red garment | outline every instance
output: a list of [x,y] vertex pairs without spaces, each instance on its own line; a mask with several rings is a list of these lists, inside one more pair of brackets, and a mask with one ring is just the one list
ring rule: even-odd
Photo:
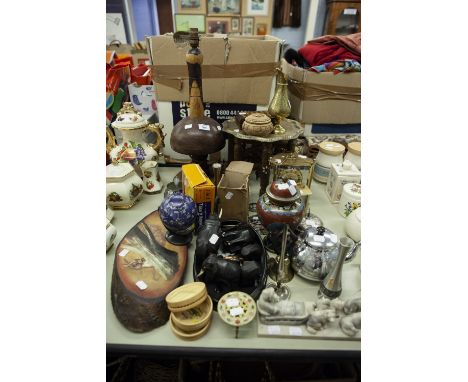
[[301,54],[310,66],[315,66],[338,60],[351,59],[361,62],[360,52],[361,50],[361,33],[358,33],[346,36],[338,36],[326,35],[310,41],[297,51]]

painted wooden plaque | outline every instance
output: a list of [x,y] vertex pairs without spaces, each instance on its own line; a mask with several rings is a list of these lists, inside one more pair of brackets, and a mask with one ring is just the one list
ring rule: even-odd
[[146,332],[162,325],[168,321],[170,313],[165,300],[166,295],[181,284],[187,263],[187,246],[174,246],[165,239],[166,230],[161,221],[157,210],[148,215],[134,226],[123,238],[116,249],[111,287],[111,299],[114,312],[121,323],[128,329],[134,332]]

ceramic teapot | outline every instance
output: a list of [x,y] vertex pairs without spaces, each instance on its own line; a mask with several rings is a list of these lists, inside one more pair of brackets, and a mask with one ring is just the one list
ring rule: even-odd
[[[299,276],[312,281],[319,282],[323,280],[332,268],[337,259],[339,247],[337,235],[328,229],[322,226],[316,227],[310,226],[299,234],[299,238],[292,248],[292,267]],[[355,257],[360,241],[353,246],[346,256],[345,263],[350,261]]]
[[[125,154],[130,150],[134,150],[135,154],[135,158],[143,171],[143,185],[145,193],[156,193],[161,191],[162,187],[159,174],[157,161],[160,154],[160,150],[164,145],[164,135],[162,132],[163,124],[149,124],[147,120],[142,117],[141,113],[134,108],[131,102],[125,102],[121,110],[118,112],[116,120],[112,123],[112,127],[122,133],[122,142],[112,147],[109,154],[111,159],[122,162],[127,160]],[[144,133],[148,131],[153,132],[156,136],[156,142],[153,144],[147,143],[144,138]]]

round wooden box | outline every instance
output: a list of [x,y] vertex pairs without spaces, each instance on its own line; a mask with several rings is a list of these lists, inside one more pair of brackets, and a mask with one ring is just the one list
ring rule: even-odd
[[173,332],[179,337],[186,340],[194,340],[204,335],[208,329],[210,324],[213,308],[213,304],[211,299],[208,295],[206,287],[203,282],[194,282],[182,286],[174,290],[166,296],[166,300],[168,308],[171,312],[170,317],[170,325]]

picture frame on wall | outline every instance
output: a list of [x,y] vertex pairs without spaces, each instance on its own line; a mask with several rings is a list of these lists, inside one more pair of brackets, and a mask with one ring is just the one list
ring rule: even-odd
[[251,36],[254,34],[254,18],[252,17],[243,17],[242,20],[242,35]]
[[229,17],[206,17],[206,33],[220,33],[225,34],[230,33],[231,29],[231,18]]
[[190,31],[190,28],[198,28],[198,32],[205,33],[205,14],[175,14],[175,32],[182,31]]
[[269,0],[246,0],[247,2],[247,9],[246,11],[247,15],[258,16],[268,16],[269,14]]
[[241,15],[241,0],[207,0],[207,12],[208,16],[221,15]]
[[232,17],[231,20],[231,32],[240,32],[240,18],[238,17]]
[[267,23],[256,23],[255,28],[256,31],[256,35],[266,35],[267,33],[268,27]]
[[177,0],[177,9],[178,9],[177,13],[196,14],[201,14],[205,15],[206,11],[206,0]]

